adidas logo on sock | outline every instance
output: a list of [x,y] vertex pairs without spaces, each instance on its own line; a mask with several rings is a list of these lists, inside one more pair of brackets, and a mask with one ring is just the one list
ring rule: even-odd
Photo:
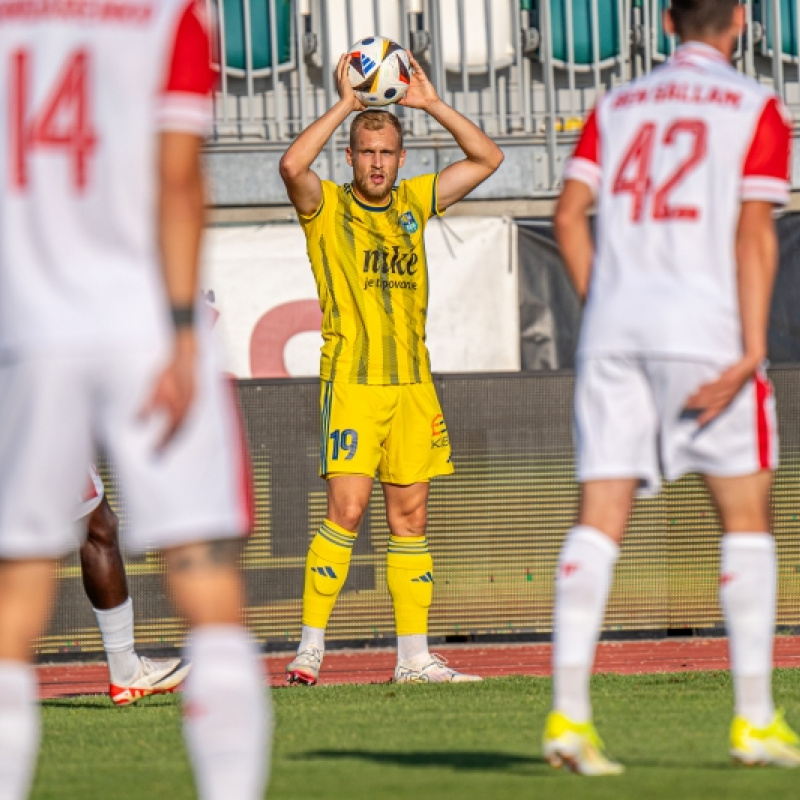
[[335,572],[330,566],[320,566],[316,567],[311,567],[311,571],[323,576],[334,579],[338,578]]
[[432,573],[429,571],[424,574],[416,578],[412,579],[412,582],[417,582],[432,583],[434,582]]

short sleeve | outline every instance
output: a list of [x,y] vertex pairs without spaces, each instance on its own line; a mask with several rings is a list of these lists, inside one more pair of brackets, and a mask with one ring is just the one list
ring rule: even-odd
[[743,165],[741,188],[741,199],[745,201],[750,200],[767,201],[784,206],[790,199],[790,177],[792,132],[785,110],[777,97],[772,97],[766,103],[758,120],[753,138]]
[[438,174],[432,173],[423,175],[408,179],[403,182],[408,192],[413,195],[417,206],[421,209],[423,216],[423,223],[432,217],[439,216],[445,212],[439,210],[438,205]]
[[158,129],[191,133],[204,136],[211,132],[212,114],[211,93],[214,77],[210,61],[210,39],[203,7],[198,0],[191,0],[180,14],[171,43],[171,54],[167,61],[167,73],[157,112]]
[[564,176],[565,180],[573,179],[578,180],[588,185],[596,195],[599,191],[601,184],[601,170],[600,141],[597,117],[597,107],[590,112],[584,125],[581,136],[573,154],[566,164]]
[[334,182],[327,180],[321,180],[322,192],[322,196],[319,207],[310,215],[303,215],[298,213],[298,219],[304,231],[308,232],[321,223],[327,211],[336,207],[337,203],[337,197],[340,187]]

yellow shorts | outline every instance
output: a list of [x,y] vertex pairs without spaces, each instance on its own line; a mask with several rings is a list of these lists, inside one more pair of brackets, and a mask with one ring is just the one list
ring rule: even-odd
[[406,384],[393,386],[321,382],[321,455],[320,474],[323,478],[333,474],[358,474],[373,477],[377,471],[382,482],[404,485],[427,481],[433,477],[453,472],[448,432],[433,383]]

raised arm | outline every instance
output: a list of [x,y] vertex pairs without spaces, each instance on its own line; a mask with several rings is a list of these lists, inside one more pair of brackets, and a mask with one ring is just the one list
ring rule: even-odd
[[352,112],[365,108],[355,96],[347,76],[348,54],[343,54],[338,63],[336,73],[337,84],[340,100],[321,117],[306,128],[285,152],[280,162],[280,175],[284,182],[290,200],[298,212],[305,216],[313,214],[319,207],[322,199],[322,188],[320,178],[310,167],[322,151],[329,139]]
[[409,57],[413,70],[410,87],[400,104],[408,107],[424,109],[452,135],[466,157],[448,166],[439,173],[438,184],[438,207],[443,210],[464,197],[490,176],[502,163],[504,156],[499,147],[473,123],[442,100],[410,51]]

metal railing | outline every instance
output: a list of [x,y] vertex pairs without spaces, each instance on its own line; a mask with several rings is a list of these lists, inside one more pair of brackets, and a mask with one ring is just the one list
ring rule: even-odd
[[[297,0],[206,0],[215,28],[214,62],[220,78],[215,96],[215,128],[208,149],[279,151],[336,100],[333,69],[339,56],[357,39],[379,32],[411,48],[443,98],[508,147],[534,147],[547,162],[546,176],[534,189],[545,194],[557,188],[564,144],[572,141],[587,111],[604,91],[647,72],[674,52],[675,42],[663,29],[660,15],[668,0]],[[748,25],[735,54],[736,68],[773,88],[782,96],[795,121],[800,123],[800,13],[795,0],[762,0],[746,4]],[[407,132],[407,148],[444,146],[440,127],[425,113],[394,106]],[[330,174],[335,176],[337,155],[346,144],[344,128],[326,150]],[[800,188],[800,173],[793,182]]]

